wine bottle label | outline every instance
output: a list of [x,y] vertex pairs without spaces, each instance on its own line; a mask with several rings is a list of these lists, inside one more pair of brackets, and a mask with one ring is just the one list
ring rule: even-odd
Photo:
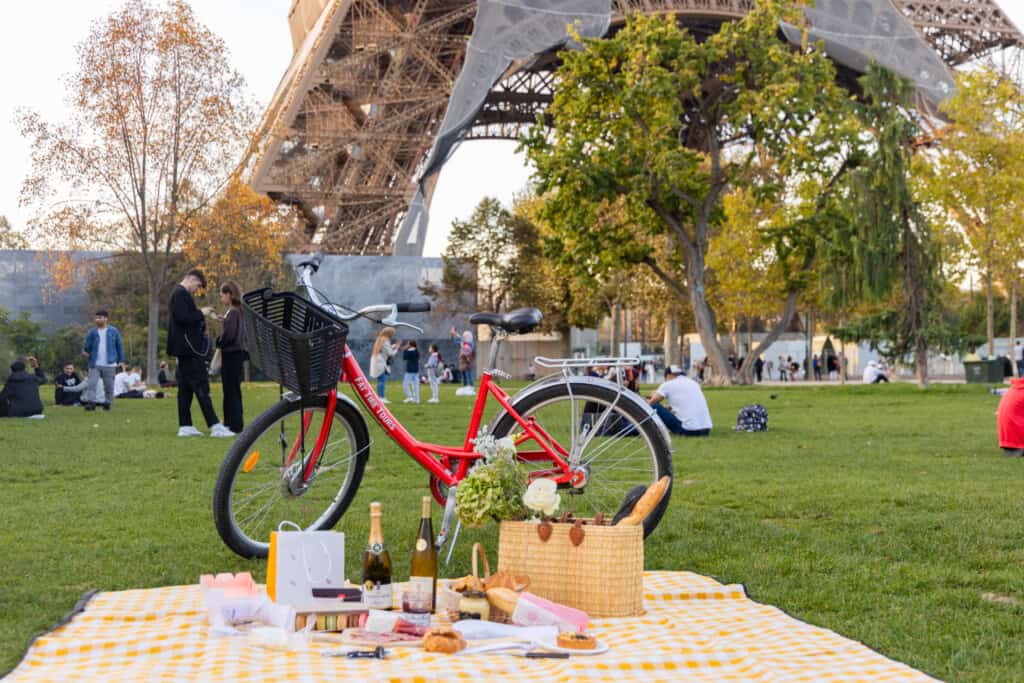
[[422,538],[418,538],[416,542],[416,546],[415,547],[417,551],[425,551],[428,547],[428,542]]
[[435,579],[432,577],[425,577],[411,576],[409,579],[409,590],[412,592],[427,592],[432,593],[435,589]]
[[363,587],[363,600],[366,607],[373,609],[391,609],[393,605],[391,584],[377,584],[367,581]]
[[385,549],[384,543],[372,543],[367,546],[366,551],[375,555],[380,555]]

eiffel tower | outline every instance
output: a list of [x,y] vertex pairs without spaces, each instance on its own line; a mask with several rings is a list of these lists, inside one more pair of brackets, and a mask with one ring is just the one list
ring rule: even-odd
[[[523,127],[534,124],[552,100],[558,51],[565,45],[565,26],[576,19],[584,36],[606,34],[633,12],[673,14],[694,33],[714,33],[723,22],[743,17],[753,6],[754,0],[337,0],[294,0],[289,19],[295,54],[264,117],[248,165],[251,185],[279,202],[296,206],[306,219],[308,240],[329,253],[361,255],[421,255],[426,229],[426,212],[441,164],[459,139],[517,139]],[[855,75],[873,58],[915,80],[923,99],[936,104],[953,88],[949,69],[1007,47],[1024,44],[1021,34],[993,0],[820,0],[806,10],[812,39],[822,39],[841,74]]]

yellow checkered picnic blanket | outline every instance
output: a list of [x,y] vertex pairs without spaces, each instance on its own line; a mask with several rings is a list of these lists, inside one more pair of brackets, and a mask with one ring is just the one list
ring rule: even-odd
[[722,585],[710,578],[687,572],[647,572],[644,577],[646,614],[636,618],[594,620],[590,631],[612,648],[607,654],[558,660],[536,660],[501,654],[455,655],[429,654],[415,648],[393,648],[386,661],[320,657],[319,651],[338,647],[314,642],[306,652],[276,653],[247,644],[246,637],[209,637],[202,594],[196,585],[98,594],[69,624],[38,640],[8,679],[9,683],[89,681],[198,681],[209,683],[360,681],[538,681],[551,682],[624,681],[791,682],[873,681],[886,682],[933,681],[930,677],[832,632],[796,620],[776,608],[748,600],[742,585]]

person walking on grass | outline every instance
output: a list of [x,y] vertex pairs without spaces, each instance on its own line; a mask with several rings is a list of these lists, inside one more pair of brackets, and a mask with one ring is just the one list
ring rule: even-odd
[[104,308],[95,312],[95,327],[89,330],[84,341],[82,354],[87,358],[89,371],[83,397],[83,403],[86,410],[94,410],[98,401],[98,386],[101,380],[103,384],[103,409],[107,411],[111,409],[114,396],[114,380],[117,370],[117,365],[124,362],[122,339],[117,328],[108,324],[109,313]]
[[398,352],[398,346],[392,341],[395,334],[395,327],[386,327],[381,330],[376,339],[371,353],[369,378],[377,380],[377,395],[384,404],[391,403],[385,396],[386,382],[390,373],[391,358]]
[[405,371],[403,378],[403,389],[406,397],[404,403],[420,403],[419,386],[419,363],[420,357],[416,340],[408,340],[402,345],[403,353],[403,360]]
[[210,341],[206,334],[205,316],[213,312],[211,307],[197,308],[193,297],[198,290],[206,287],[206,279],[201,270],[193,269],[173,288],[169,304],[169,317],[167,353],[177,358],[176,379],[178,386],[177,404],[179,425],[178,436],[183,437],[203,435],[192,424],[191,407],[193,396],[197,400],[213,437],[231,437],[236,435],[219,421],[211,400],[206,358],[210,350]]
[[223,403],[222,407],[225,427],[236,433],[240,433],[244,427],[243,404],[241,386],[244,370],[245,353],[244,338],[244,328],[242,323],[241,300],[242,293],[239,285],[233,281],[227,281],[220,288],[221,302],[229,308],[223,318],[223,330],[216,343],[221,352],[221,375],[223,391]]
[[429,347],[429,355],[426,364],[427,377],[431,388],[432,396],[428,401],[430,403],[439,403],[439,388],[441,368],[441,359],[438,344],[432,343]]

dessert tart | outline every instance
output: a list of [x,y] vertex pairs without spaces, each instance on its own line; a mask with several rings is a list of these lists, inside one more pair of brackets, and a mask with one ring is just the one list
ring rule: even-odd
[[584,633],[574,632],[564,632],[557,635],[557,646],[561,648],[580,650],[593,650],[598,646],[595,638]]

